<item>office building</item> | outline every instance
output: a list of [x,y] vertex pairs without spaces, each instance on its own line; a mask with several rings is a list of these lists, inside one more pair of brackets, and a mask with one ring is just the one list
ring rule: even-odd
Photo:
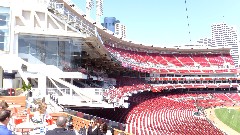
[[102,26],[111,31],[115,33],[115,25],[116,23],[120,23],[121,22],[114,17],[105,17],[104,19],[104,23],[102,23]]
[[212,30],[212,45],[217,47],[219,48],[223,47],[227,47],[231,48],[231,52],[230,52],[233,58],[235,65],[239,65],[239,53],[238,40],[238,36],[235,28],[230,26],[225,23],[220,23],[218,24],[214,24],[211,26]]
[[208,38],[203,38],[198,41],[196,42],[202,45],[204,47],[213,47],[214,45],[212,43],[212,39]]
[[102,26],[109,30],[113,32],[117,35],[123,38],[126,38],[126,26],[120,23],[121,22],[114,17],[105,17],[104,19],[104,23],[103,21]]
[[239,42],[237,32],[235,28],[226,24],[227,23],[220,23],[216,24],[213,24],[211,27],[212,30],[211,31],[212,37],[210,38],[206,38],[200,39],[197,43],[202,45],[203,46],[209,47],[226,48],[231,48],[231,49],[230,53],[233,58],[235,65],[238,66],[239,64],[239,46],[238,48]]
[[116,23],[115,26],[115,34],[116,34],[123,38],[126,38],[126,29],[125,25],[124,25],[120,23]]

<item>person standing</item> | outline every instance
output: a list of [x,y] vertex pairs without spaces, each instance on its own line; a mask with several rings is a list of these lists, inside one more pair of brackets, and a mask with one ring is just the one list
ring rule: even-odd
[[87,135],[101,135],[101,132],[96,119],[94,118],[90,121],[90,125],[87,130]]
[[6,110],[9,106],[5,100],[2,100],[0,103],[0,112],[2,110]]
[[76,135],[76,133],[74,131],[70,130],[68,130],[65,128],[67,123],[67,118],[63,116],[59,116],[56,122],[57,128],[56,128],[52,130],[48,130],[46,133],[46,135]]
[[12,132],[13,131],[10,131],[7,127],[8,124],[10,120],[11,116],[11,111],[9,110],[1,110],[0,113],[0,134],[3,135],[13,135]]
[[108,131],[108,126],[105,122],[101,124],[100,127],[101,135],[112,135],[111,131],[109,129]]

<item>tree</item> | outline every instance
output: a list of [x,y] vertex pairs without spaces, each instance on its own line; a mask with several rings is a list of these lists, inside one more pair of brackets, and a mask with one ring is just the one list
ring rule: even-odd
[[28,81],[28,85],[26,85],[26,84],[23,80],[22,82],[22,89],[23,91],[27,91],[31,90],[32,87],[30,83]]

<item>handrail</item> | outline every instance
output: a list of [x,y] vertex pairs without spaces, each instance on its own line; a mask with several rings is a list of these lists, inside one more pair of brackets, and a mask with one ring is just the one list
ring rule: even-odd
[[[17,57],[19,63],[23,64],[27,66],[31,65],[33,65],[25,61],[21,58]],[[28,82],[27,78],[25,77],[24,72],[20,69],[18,69],[18,71],[23,78],[26,84],[26,82]],[[65,94],[58,88],[60,87],[57,87],[58,86],[53,82],[52,83],[53,83],[53,85],[54,83],[57,88],[58,91],[63,95]],[[42,64],[45,66],[46,66],[46,64]],[[52,81],[51,78],[49,78],[51,81]]]
[[[91,100],[92,101],[97,101],[101,103],[102,103],[104,102],[98,99],[94,99],[86,95],[86,91],[84,94],[83,91],[79,91],[82,90],[76,86],[69,83],[58,78],[51,74],[53,73],[50,71],[49,70],[46,66],[47,65],[43,65],[43,70],[42,68],[41,72],[37,71],[43,75],[48,77],[70,88],[71,89],[72,87],[74,92],[80,96],[84,96],[86,98]],[[25,61],[19,57],[15,56],[18,62],[27,66],[27,67],[34,67],[34,64],[31,64]],[[23,74],[21,69],[19,69],[19,73],[20,71],[24,76],[24,72]],[[35,68],[31,68],[33,69]]]
[[[64,94],[60,89],[56,83],[50,78],[49,79],[53,84],[56,88],[63,96]],[[59,93],[58,94],[60,97],[61,95],[59,95]]]
[[[115,33],[107,29],[100,24],[98,24],[98,23],[94,25],[93,23],[97,22],[91,18],[92,17],[88,17],[90,16],[84,18],[86,19],[82,21],[87,22],[85,21],[90,22],[88,23],[92,25],[90,26],[96,27],[101,30],[104,30],[104,33],[106,33],[110,35],[113,35],[111,36],[115,38],[113,39],[119,39],[124,42],[128,44],[136,45],[140,45],[144,44],[145,48],[146,46],[147,48],[152,46],[152,44],[150,44],[142,43],[130,40],[126,38],[124,38],[120,35],[114,34]],[[51,0],[53,3],[53,1],[56,2],[63,2],[67,4],[68,6],[67,8],[66,6],[66,9],[69,8],[69,10],[72,10],[78,14],[76,15],[74,16],[86,16],[86,13],[85,13],[79,8],[77,6],[71,7],[68,5],[73,5],[71,4],[78,5],[76,4],[71,0]],[[218,50],[222,50],[224,51],[228,48],[217,48],[217,49]],[[179,50],[176,48],[171,47],[173,48],[167,48],[170,49]],[[209,48],[211,50],[215,50],[216,48]],[[188,48],[190,52],[191,51],[190,48]],[[164,48],[162,47],[157,47],[160,48]],[[197,47],[195,50],[198,49]],[[182,49],[182,47],[179,48]],[[116,42],[115,40],[114,42]],[[229,48],[228,49],[229,51]]]
[[[94,25],[90,23],[86,23],[86,21],[82,19],[81,19],[75,15],[73,15],[71,11],[70,11],[66,8],[64,8],[64,3],[60,3],[58,0],[53,0],[53,2],[52,0],[47,8],[53,10],[53,11],[55,10],[56,12],[53,12],[58,15],[59,15],[63,18],[65,18],[61,20],[65,21],[68,25],[77,30],[81,30],[82,32],[86,32],[85,33],[90,35],[91,36],[96,36],[95,33],[95,27]],[[63,8],[62,6],[61,11],[60,13],[55,5],[57,4],[63,4]],[[75,10],[77,9],[74,8],[75,12],[80,12]],[[68,2],[70,1],[66,2],[66,3],[70,3]],[[64,0],[63,2],[65,2]]]
[[97,38],[98,38],[102,45],[105,43],[103,42],[102,39],[97,30],[97,27],[95,27],[95,34]]

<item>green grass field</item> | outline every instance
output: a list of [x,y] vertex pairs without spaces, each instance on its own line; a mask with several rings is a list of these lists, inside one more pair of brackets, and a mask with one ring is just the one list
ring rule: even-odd
[[232,109],[220,108],[222,109],[217,109],[216,108],[215,113],[217,117],[217,118],[230,127],[236,131],[240,133],[240,110],[236,110]]

